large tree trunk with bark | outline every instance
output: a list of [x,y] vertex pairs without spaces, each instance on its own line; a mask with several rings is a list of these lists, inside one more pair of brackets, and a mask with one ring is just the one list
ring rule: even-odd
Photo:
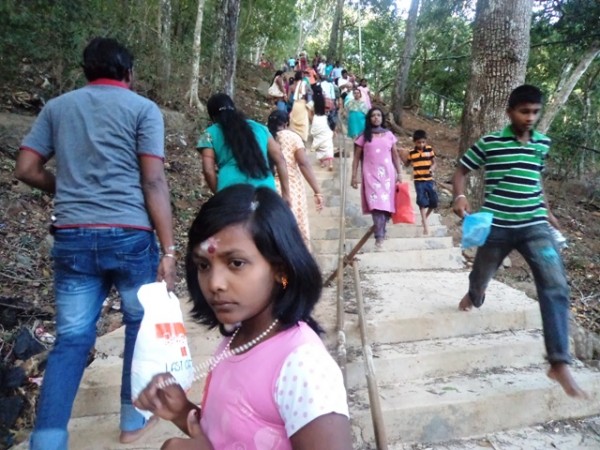
[[555,117],[566,102],[577,83],[589,67],[592,62],[600,53],[600,42],[595,44],[586,51],[578,65],[572,72],[568,70],[563,73],[563,78],[554,94],[545,107],[543,114],[537,125],[537,129],[542,133],[546,133]]
[[227,94],[233,98],[235,90],[235,81],[237,61],[237,27],[240,11],[240,0],[222,0],[217,12],[218,22],[217,26],[218,34],[213,51],[214,68],[211,83],[214,92],[222,92]]
[[171,0],[160,0],[159,19],[160,64],[160,78],[161,92],[163,96],[167,96],[167,90],[169,85],[171,73],[171,44],[172,12]]
[[[461,155],[482,135],[503,127],[506,121],[507,98],[513,89],[524,82],[529,52],[532,0],[478,0],[474,24],[471,69],[463,111],[461,133],[459,145]],[[482,203],[484,186],[482,170],[470,176],[469,184],[467,188],[473,208],[477,209]]]
[[341,56],[338,52],[339,48],[339,37],[342,24],[343,16],[343,12],[344,0],[337,0],[329,42],[326,56],[328,61],[332,62],[339,61]]
[[201,35],[205,0],[198,0],[198,5],[196,21],[194,32],[193,46],[192,51],[192,68],[189,105],[191,106],[200,107],[200,102],[198,94],[199,84],[200,56],[201,58]]
[[402,118],[405,96],[412,59],[416,46],[416,33],[419,5],[421,0],[412,0],[406,24],[403,54],[398,68],[394,90],[394,95],[392,101],[392,110],[395,122],[398,126],[402,126]]

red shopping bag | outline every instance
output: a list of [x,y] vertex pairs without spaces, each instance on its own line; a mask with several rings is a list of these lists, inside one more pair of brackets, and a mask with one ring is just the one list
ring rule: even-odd
[[414,224],[415,222],[415,218],[413,208],[411,202],[408,182],[401,183],[397,182],[395,189],[395,211],[391,216],[393,224],[401,223]]

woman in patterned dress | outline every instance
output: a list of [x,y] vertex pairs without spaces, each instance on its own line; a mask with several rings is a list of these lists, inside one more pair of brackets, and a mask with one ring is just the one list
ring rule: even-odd
[[[306,193],[305,185],[302,178],[304,177],[314,192],[314,199],[317,211],[321,210],[323,206],[323,198],[317,181],[307,157],[302,139],[295,133],[287,128],[289,124],[289,116],[285,111],[275,110],[270,115],[268,119],[268,126],[269,130],[281,147],[287,166],[289,183],[290,205],[306,244],[310,249],[310,239]],[[277,187],[279,188],[279,179],[276,178]]]
[[363,213],[372,215],[377,250],[381,248],[386,234],[386,223],[395,210],[394,195],[396,182],[401,180],[401,165],[399,156],[395,148],[397,140],[393,133],[382,126],[384,114],[380,108],[375,107],[369,110],[366,117],[365,130],[355,141],[351,183],[353,188],[358,188],[358,180],[357,176],[359,163],[361,164],[362,180],[361,196]]

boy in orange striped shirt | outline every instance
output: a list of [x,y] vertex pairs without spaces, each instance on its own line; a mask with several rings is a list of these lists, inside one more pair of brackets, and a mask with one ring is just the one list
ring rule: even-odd
[[436,165],[435,157],[435,153],[432,147],[427,144],[427,133],[423,130],[415,130],[413,136],[414,148],[409,152],[405,152],[401,155],[404,165],[412,164],[413,170],[413,176],[417,198],[416,201],[420,209],[423,227],[423,234],[428,235],[427,219],[429,216],[438,205],[438,197],[433,180],[433,176]]

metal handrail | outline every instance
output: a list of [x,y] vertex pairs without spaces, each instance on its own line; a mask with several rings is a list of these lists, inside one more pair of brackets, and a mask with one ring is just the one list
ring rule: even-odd
[[345,239],[345,217],[347,161],[345,146],[345,137],[342,131],[339,135],[339,149],[340,167],[339,171],[340,187],[340,220],[339,233],[338,258],[337,281],[336,300],[337,320],[336,329],[338,340],[337,354],[338,363],[342,371],[345,386],[347,383],[347,373],[346,369],[347,365],[346,338],[344,327],[345,327],[344,295],[343,282]]
[[374,367],[372,348],[368,342],[363,298],[362,291],[360,284],[360,277],[358,261],[355,260],[351,262],[353,268],[359,324],[359,327],[364,358],[369,400],[376,443],[377,450],[387,450],[388,446],[378,388]]
[[323,284],[328,285],[337,277],[336,303],[337,317],[336,329],[338,338],[337,355],[338,363],[342,371],[345,385],[347,386],[347,359],[345,325],[344,292],[344,269],[350,263],[354,270],[354,277],[360,333],[365,365],[365,370],[369,395],[369,399],[377,450],[388,450],[387,439],[376,378],[374,368],[372,350],[368,343],[363,299],[358,264],[354,257],[375,231],[373,226],[354,247],[348,255],[344,255],[345,245],[345,217],[347,185],[347,158],[345,146],[345,136],[340,132],[339,144],[340,152],[340,218],[338,254],[338,267]]

